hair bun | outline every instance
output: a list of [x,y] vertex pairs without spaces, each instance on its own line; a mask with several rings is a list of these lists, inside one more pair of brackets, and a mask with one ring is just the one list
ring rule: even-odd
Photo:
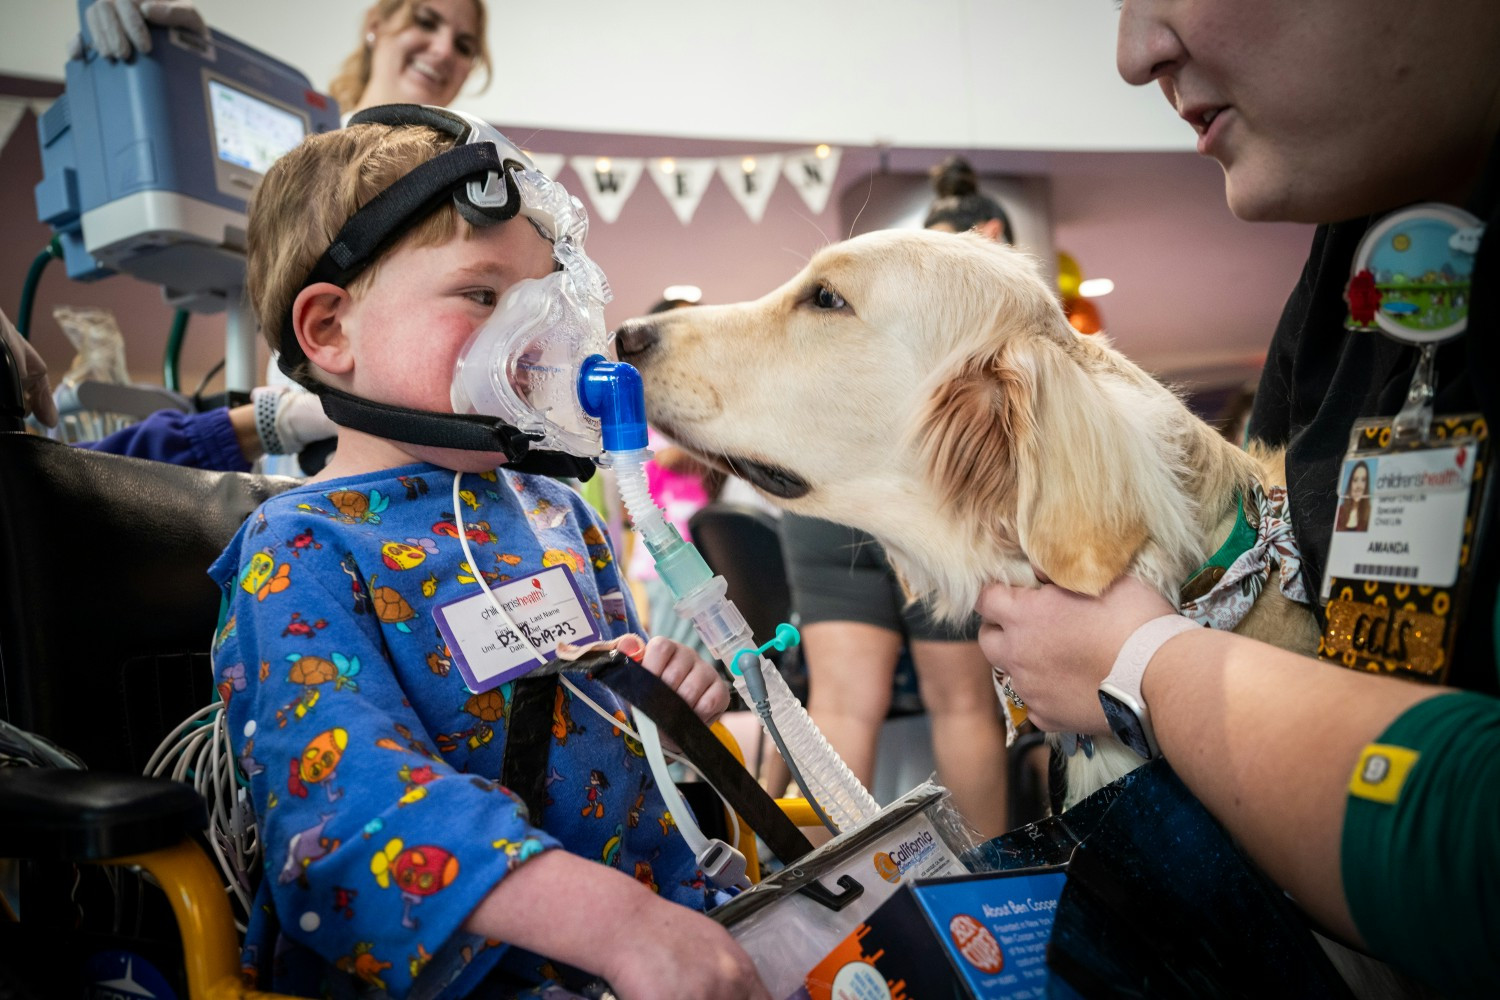
[[937,165],[931,168],[930,172],[937,197],[962,197],[976,193],[978,189],[978,177],[972,165],[964,158],[956,155],[949,157]]

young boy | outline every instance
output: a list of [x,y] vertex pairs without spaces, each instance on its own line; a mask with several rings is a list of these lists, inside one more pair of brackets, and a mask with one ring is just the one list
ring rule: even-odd
[[[227,598],[213,660],[239,762],[249,781],[265,867],[248,930],[243,964],[260,986],[302,994],[347,995],[375,986],[394,996],[506,995],[552,977],[559,962],[606,978],[622,997],[765,997],[749,959],[720,926],[702,916],[711,893],[631,741],[560,686],[552,699],[549,733],[510,731],[513,686],[468,688],[460,655],[436,628],[433,609],[514,580],[531,581],[571,619],[609,639],[639,629],[602,529],[586,504],[556,481],[507,469],[502,455],[405,444],[343,425],[334,458],[317,478],[268,502],[250,518],[211,571]],[[269,170],[250,211],[249,289],[258,320],[274,346],[306,355],[294,375],[379,403],[447,413],[456,357],[512,284],[554,271],[553,244],[525,217],[473,227],[447,196],[351,281],[309,279],[336,232],[377,194],[454,144],[429,127],[366,124],[310,138]],[[724,710],[728,695],[711,667],[677,644],[658,638],[647,645],[643,664],[674,687],[705,720]],[[546,740],[544,807],[534,815],[499,781],[511,740]],[[624,708],[607,690],[585,682],[581,687],[609,713]]]

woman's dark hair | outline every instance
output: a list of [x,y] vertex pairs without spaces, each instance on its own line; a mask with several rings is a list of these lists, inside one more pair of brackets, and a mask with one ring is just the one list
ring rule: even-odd
[[937,197],[932,204],[924,222],[924,229],[939,224],[947,224],[956,232],[964,232],[993,219],[999,219],[1003,227],[1003,242],[1010,242],[1014,235],[1008,215],[998,202],[979,191],[978,176],[970,163],[961,156],[951,156],[929,170]]

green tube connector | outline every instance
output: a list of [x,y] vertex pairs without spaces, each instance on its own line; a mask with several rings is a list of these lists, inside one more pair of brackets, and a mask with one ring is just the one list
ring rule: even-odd
[[748,656],[758,658],[767,651],[774,648],[779,652],[783,652],[787,649],[800,643],[800,634],[796,628],[788,623],[782,623],[777,626],[775,636],[770,640],[756,649],[744,649],[734,656],[731,668],[736,675],[742,675],[743,671],[740,665],[741,658]]
[[682,599],[713,579],[714,574],[695,547],[682,539],[675,529],[669,526],[673,539],[658,552],[648,541],[647,546],[655,562],[656,571],[676,599]]

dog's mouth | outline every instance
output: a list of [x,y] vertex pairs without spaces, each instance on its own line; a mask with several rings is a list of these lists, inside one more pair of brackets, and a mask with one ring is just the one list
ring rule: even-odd
[[731,471],[740,475],[754,486],[774,496],[788,500],[800,498],[810,492],[811,486],[806,480],[789,470],[754,460],[726,456],[724,460]]
[[811,492],[812,487],[803,477],[785,468],[757,460],[705,448],[693,440],[691,436],[665,422],[657,422],[656,426],[679,445],[721,472],[743,478],[752,485],[773,496],[788,500],[797,499]]

